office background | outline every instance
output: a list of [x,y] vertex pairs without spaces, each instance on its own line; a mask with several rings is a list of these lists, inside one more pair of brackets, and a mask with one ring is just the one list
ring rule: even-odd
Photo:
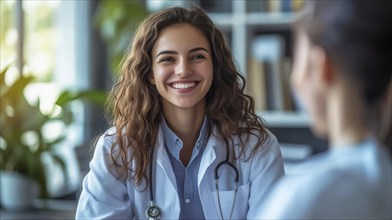
[[[278,138],[281,145],[287,172],[295,172],[295,164],[312,154],[326,150],[327,143],[313,136],[309,128],[309,120],[288,85],[291,64],[293,35],[291,31],[291,27],[301,7],[302,0],[139,0],[128,1],[118,0],[105,1],[73,0],[49,0],[45,1],[33,0],[5,0],[0,2],[1,24],[0,67],[2,71],[8,67],[5,82],[11,83],[21,76],[34,76],[34,81],[25,87],[24,94],[28,102],[35,105],[39,99],[39,109],[45,116],[56,104],[56,99],[62,91],[109,91],[116,73],[116,68],[138,22],[150,13],[166,7],[177,6],[199,5],[206,10],[214,21],[223,32],[232,49],[240,70],[248,80],[247,92],[255,97],[258,114],[265,119],[267,126]],[[65,162],[65,174],[61,175],[61,168],[52,161],[46,161],[47,182],[49,194],[47,200],[34,199],[32,208],[22,211],[1,209],[0,218],[38,218],[43,219],[72,218],[81,187],[81,182],[88,169],[88,163],[92,156],[94,139],[109,127],[104,114],[102,102],[88,102],[77,100],[70,103],[69,107],[73,115],[72,123],[68,125],[56,123],[50,123],[42,128],[45,138],[64,135],[65,139],[53,147],[55,153]],[[2,135],[0,141],[1,149],[10,147]],[[25,134],[26,143],[34,145],[34,137]],[[8,160],[2,155],[1,160]],[[5,171],[3,168],[1,180]]]

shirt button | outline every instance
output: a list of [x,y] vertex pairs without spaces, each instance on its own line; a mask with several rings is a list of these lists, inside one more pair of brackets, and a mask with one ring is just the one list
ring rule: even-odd
[[192,201],[189,199],[185,199],[185,203],[188,204]]

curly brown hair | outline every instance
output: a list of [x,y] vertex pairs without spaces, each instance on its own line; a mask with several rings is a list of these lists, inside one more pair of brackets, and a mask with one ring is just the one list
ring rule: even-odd
[[[144,179],[148,185],[147,174],[150,159],[150,153],[155,147],[157,138],[162,109],[162,100],[155,86],[150,83],[149,79],[152,75],[152,63],[151,54],[153,46],[160,32],[165,28],[174,24],[187,23],[201,30],[209,42],[212,49],[213,69],[213,81],[210,89],[206,96],[206,112],[217,132],[227,144],[232,143],[232,135],[237,133],[241,138],[240,153],[233,159],[238,159],[244,154],[250,135],[254,134],[258,137],[258,141],[252,148],[252,154],[259,149],[266,140],[267,134],[263,120],[254,113],[254,99],[244,93],[245,79],[237,70],[232,54],[222,34],[203,10],[197,7],[193,6],[188,8],[175,7],[166,9],[151,15],[140,24],[134,36],[130,49],[124,57],[120,69],[120,75],[110,94],[108,101],[108,109],[113,114],[112,122],[116,130],[116,137],[111,149],[111,161],[116,169],[116,174],[120,179],[132,178],[136,185],[140,185]],[[211,133],[212,127],[211,125],[208,132]],[[248,160],[251,156],[247,156],[244,160]]]

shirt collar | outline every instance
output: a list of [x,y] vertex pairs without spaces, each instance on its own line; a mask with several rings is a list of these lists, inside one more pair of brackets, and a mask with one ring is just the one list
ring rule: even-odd
[[[179,153],[183,146],[183,142],[181,140],[168,126],[164,117],[162,117],[162,129],[163,139],[165,143],[165,146],[168,150],[175,158],[179,158]],[[193,151],[193,155],[195,152],[196,154],[200,151],[202,147],[204,148],[206,144],[205,145],[208,133],[209,124],[209,120],[207,115],[205,115],[203,122],[195,147]]]
[[334,154],[338,154],[345,153],[351,151],[361,151],[365,149],[370,149],[373,147],[378,145],[375,138],[373,136],[369,136],[362,141],[358,143],[351,143],[343,142],[335,145],[330,149],[330,153]]

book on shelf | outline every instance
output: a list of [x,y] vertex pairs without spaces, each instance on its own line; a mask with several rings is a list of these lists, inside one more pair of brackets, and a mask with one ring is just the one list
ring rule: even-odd
[[[242,0],[246,6],[246,12],[263,12],[267,13],[272,12],[290,12],[297,11],[302,7],[303,0]],[[231,13],[235,10],[233,7],[233,1],[225,0],[216,1],[206,0],[196,0],[200,6],[210,13]],[[148,0],[148,2],[153,2],[156,4],[166,1]],[[178,2],[177,1],[167,0],[167,2]],[[179,1],[184,2],[186,1]],[[239,0],[234,0],[237,1]]]
[[264,67],[263,63],[257,60],[253,57],[251,57],[249,63],[249,70],[247,74],[247,93],[253,97],[255,102],[255,106],[256,110],[263,110],[267,109],[267,105],[266,101],[267,97],[265,85],[265,78]]
[[267,90],[267,110],[271,110],[276,111],[284,110],[283,89],[282,80],[280,72],[279,60],[274,61],[270,60],[266,60],[265,62],[264,60],[265,72],[265,79],[266,83],[265,86]]
[[293,93],[290,81],[292,65],[292,61],[289,57],[285,57],[280,60],[280,69],[279,73],[281,74],[282,96],[283,102],[283,109],[286,110],[290,111],[295,110],[294,100],[293,95]]
[[299,6],[302,1],[303,0],[247,0],[246,3],[248,12],[287,12],[296,11],[299,7]]
[[248,92],[254,97],[257,110],[271,110],[275,111],[286,110],[292,110],[293,108],[292,98],[289,80],[291,65],[290,59],[284,57],[284,40],[281,35],[273,34],[269,34],[267,35],[261,35],[255,38],[252,44],[252,57],[249,62],[248,83]]

